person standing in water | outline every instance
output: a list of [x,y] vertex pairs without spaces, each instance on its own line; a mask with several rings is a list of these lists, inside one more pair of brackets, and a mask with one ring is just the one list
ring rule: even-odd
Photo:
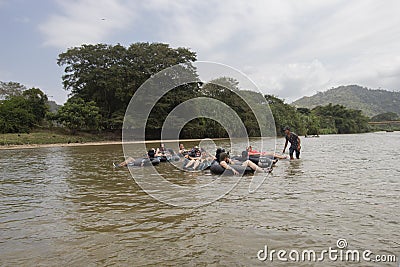
[[295,151],[296,155],[297,160],[298,159],[300,158],[301,142],[299,136],[294,133],[291,132],[289,127],[286,127],[284,128],[286,141],[284,147],[283,152],[284,154],[289,141],[291,144],[289,151],[290,159],[292,160],[294,159],[293,155]]

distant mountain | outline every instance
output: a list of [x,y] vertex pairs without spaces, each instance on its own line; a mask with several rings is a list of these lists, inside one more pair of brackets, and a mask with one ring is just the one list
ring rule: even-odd
[[335,104],[339,104],[352,109],[362,110],[364,114],[370,117],[383,113],[392,112],[400,114],[400,92],[392,92],[380,89],[378,90],[370,89],[356,85],[350,85],[346,86],[342,86],[323,92],[319,92],[311,97],[303,97],[293,102],[292,104],[297,107],[313,108],[319,105],[326,105],[330,103]]
[[62,105],[58,105],[55,101],[51,100],[50,99],[47,103],[49,106],[49,111],[55,113],[56,113],[61,106]]

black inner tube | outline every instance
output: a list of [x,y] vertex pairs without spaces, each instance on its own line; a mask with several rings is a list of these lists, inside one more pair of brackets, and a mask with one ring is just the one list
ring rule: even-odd
[[[233,171],[230,169],[224,169],[220,164],[216,162],[217,163],[212,164],[210,168],[211,173],[218,175],[225,175],[230,176],[234,175]],[[235,170],[239,172],[240,175],[251,173],[254,173],[254,170],[247,166],[235,165],[231,165]]]

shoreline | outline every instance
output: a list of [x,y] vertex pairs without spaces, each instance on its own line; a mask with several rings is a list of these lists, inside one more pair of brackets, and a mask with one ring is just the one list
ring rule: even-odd
[[[121,141],[96,141],[94,142],[72,143],[65,143],[43,144],[34,144],[14,145],[0,146],[0,150],[6,150],[27,149],[41,148],[64,147],[70,147],[87,146],[91,146],[114,145],[121,145],[124,143]],[[191,139],[169,140],[154,140],[136,141],[126,142],[130,144],[151,143],[159,143],[164,142],[162,143],[177,142],[189,142],[200,141],[209,138],[205,138],[201,139]],[[210,140],[221,140],[228,139],[230,138],[214,138]]]
[[[28,149],[41,148],[64,147],[92,146],[113,145],[121,145],[123,144],[122,140],[118,141],[96,141],[90,142],[68,143],[61,143],[39,144],[34,144],[12,145],[0,145],[0,150],[7,150]],[[191,139],[169,140],[154,140],[136,141],[126,142],[131,144],[150,143],[159,143],[164,142],[162,143],[177,142],[190,142],[201,141],[205,139],[215,140],[219,140],[230,139],[228,138],[201,138],[203,139],[197,138],[199,139]],[[385,133],[385,131],[374,131],[369,133],[381,133],[379,132]],[[323,134],[319,135],[323,137]],[[306,138],[303,135],[302,138]],[[356,133],[359,134],[361,133]]]

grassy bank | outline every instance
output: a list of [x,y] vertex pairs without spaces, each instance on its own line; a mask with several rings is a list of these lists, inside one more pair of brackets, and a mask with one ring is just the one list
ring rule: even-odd
[[117,135],[108,133],[104,134],[79,133],[72,135],[67,132],[60,129],[55,130],[47,130],[35,131],[29,134],[25,133],[17,134],[0,134],[0,146],[20,145],[45,144],[55,144],[86,143],[91,142],[112,141],[118,141],[122,139]]

